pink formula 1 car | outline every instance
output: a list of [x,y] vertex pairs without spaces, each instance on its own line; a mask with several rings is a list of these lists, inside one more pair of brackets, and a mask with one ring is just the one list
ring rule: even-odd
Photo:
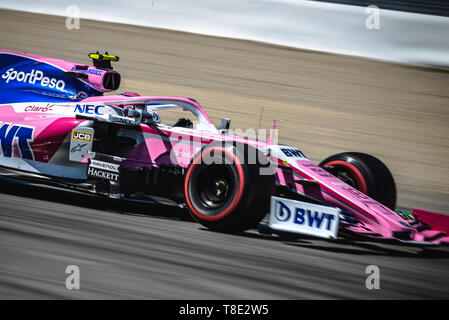
[[[120,84],[120,74],[112,68],[111,61],[117,61],[119,57],[92,52],[93,66],[10,51],[0,51],[0,173],[16,177],[94,193],[114,198],[170,204],[186,207],[196,220],[210,229],[227,232],[238,232],[257,226],[269,212],[269,223],[263,230],[275,233],[292,233],[327,238],[348,235],[413,244],[430,245],[449,243],[449,220],[446,215],[417,210],[411,214],[395,211],[396,191],[392,175],[383,163],[375,157],[361,153],[341,153],[328,158],[318,165],[311,163],[298,148],[273,143],[273,135],[265,142],[229,134],[229,119],[223,119],[219,127],[215,126],[198,102],[190,98],[158,96],[141,96],[131,93],[104,96],[105,92],[117,90]],[[190,114],[169,125],[160,115],[166,111]]]

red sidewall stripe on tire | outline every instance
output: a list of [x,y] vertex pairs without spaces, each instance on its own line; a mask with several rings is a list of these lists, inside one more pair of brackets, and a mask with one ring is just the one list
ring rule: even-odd
[[196,210],[191,203],[188,194],[188,186],[190,179],[191,174],[194,168],[198,165],[197,160],[200,156],[201,158],[204,151],[203,151],[194,159],[186,175],[184,187],[185,189],[185,195],[187,203],[191,211],[198,217],[204,220],[209,221],[216,221],[222,219],[233,211],[239,202],[243,194],[244,183],[245,181],[242,165],[236,155],[232,153],[221,147],[213,147],[206,150],[208,152],[218,150],[221,152],[229,154],[231,157],[233,162],[236,166],[239,177],[239,187],[236,194],[234,199],[228,207],[223,211],[216,215],[212,216],[203,215]]
[[365,194],[367,194],[368,190],[367,185],[365,179],[359,169],[357,168],[353,165],[347,162],[343,161],[336,160],[325,164],[325,166],[331,166],[335,165],[339,166],[343,166],[349,169],[354,174],[353,177],[356,181],[355,181],[359,190]]

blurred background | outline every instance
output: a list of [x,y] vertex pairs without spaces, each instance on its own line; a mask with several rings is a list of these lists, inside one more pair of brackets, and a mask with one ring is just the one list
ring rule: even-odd
[[[372,154],[384,161],[393,173],[398,189],[398,205],[402,208],[420,208],[449,214],[449,37],[449,5],[447,1],[373,1],[343,0],[337,1],[253,0],[213,1],[209,0],[97,1],[22,0],[18,1],[0,0],[0,41],[2,49],[19,51],[89,64],[88,53],[99,50],[118,55],[121,60],[113,66],[123,75],[120,92],[131,91],[146,95],[162,95],[185,96],[197,99],[216,123],[223,117],[232,119],[231,128],[258,128],[263,107],[262,128],[270,128],[273,119],[282,119],[278,142],[299,147],[311,160],[318,162],[329,155],[345,151],[358,151]],[[245,293],[223,288],[221,297],[246,297]],[[161,282],[162,297],[178,296],[167,290],[167,283]],[[252,298],[276,298],[276,292],[267,291]],[[218,242],[235,241],[220,234]],[[10,260],[13,270],[21,263]],[[429,275],[417,274],[415,280]],[[342,292],[356,292],[344,287]],[[328,286],[321,292],[329,292]]]

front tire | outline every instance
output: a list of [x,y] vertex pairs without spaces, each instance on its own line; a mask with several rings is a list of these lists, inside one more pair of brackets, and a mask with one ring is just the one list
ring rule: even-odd
[[256,226],[269,210],[270,200],[275,184],[274,175],[261,175],[260,170],[264,165],[249,161],[248,157],[249,153],[263,159],[259,151],[249,145],[226,143],[216,143],[207,146],[198,154],[194,157],[187,171],[185,179],[185,196],[189,211],[198,222],[210,229],[223,232],[240,232]]
[[331,156],[322,161],[319,165],[326,168],[328,171],[343,181],[393,210],[395,209],[397,196],[395,183],[391,173],[384,163],[375,157],[369,154],[353,152],[346,152]]

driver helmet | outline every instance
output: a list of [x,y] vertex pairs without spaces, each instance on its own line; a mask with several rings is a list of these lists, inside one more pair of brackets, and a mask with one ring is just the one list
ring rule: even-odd
[[160,116],[157,111],[151,109],[147,109],[147,112],[151,114],[152,114],[153,122],[154,123],[159,124],[161,123],[161,119]]

